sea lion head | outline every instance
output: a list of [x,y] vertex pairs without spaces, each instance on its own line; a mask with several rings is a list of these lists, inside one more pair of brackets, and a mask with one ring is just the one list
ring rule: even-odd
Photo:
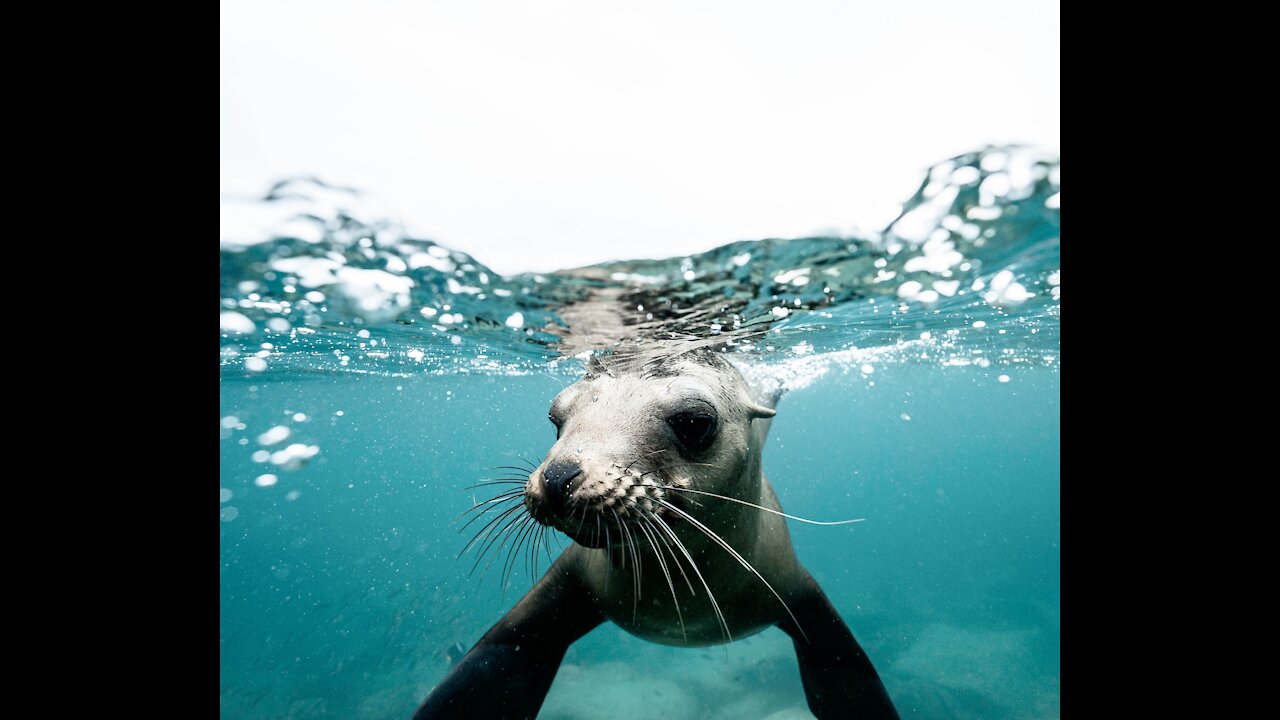
[[774,416],[774,411],[754,402],[740,373],[715,352],[703,350],[639,360],[595,356],[589,361],[586,375],[554,398],[548,416],[557,429],[557,440],[525,485],[524,504],[537,522],[560,530],[585,547],[602,547],[610,543],[628,543],[649,515],[662,516],[697,503],[698,497],[676,490],[683,487],[737,498],[744,478],[759,477],[759,442],[753,442],[752,420]]

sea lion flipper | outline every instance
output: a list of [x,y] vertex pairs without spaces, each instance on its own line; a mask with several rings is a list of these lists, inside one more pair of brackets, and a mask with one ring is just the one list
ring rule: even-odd
[[801,592],[789,600],[790,608],[803,631],[799,631],[789,617],[778,626],[791,636],[796,650],[802,680],[810,710],[819,720],[854,717],[869,720],[898,720],[898,715],[875,669],[843,620],[812,577],[806,577]]
[[534,587],[496,624],[492,627],[429,694],[413,716],[413,720],[440,720],[486,718],[521,720],[536,717],[565,652],[570,644],[603,622],[604,618],[578,582],[562,556]]

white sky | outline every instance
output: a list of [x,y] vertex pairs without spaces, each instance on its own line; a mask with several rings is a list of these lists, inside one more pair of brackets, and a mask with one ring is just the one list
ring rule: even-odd
[[914,189],[927,165],[989,143],[1019,142],[1060,150],[1058,0],[920,0],[909,2],[686,0],[682,2],[395,0],[221,0],[220,182],[223,195],[260,194],[277,178],[304,173],[365,190],[416,233],[470,253],[499,272],[543,271],[629,257],[661,257],[698,252],[730,241],[881,228]]

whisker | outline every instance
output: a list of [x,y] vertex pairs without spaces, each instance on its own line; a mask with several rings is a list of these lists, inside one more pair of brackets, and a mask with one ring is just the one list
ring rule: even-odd
[[672,486],[665,486],[663,490],[672,490],[680,492],[686,492],[709,496],[747,506],[790,519],[810,524],[822,526],[832,526],[856,523],[865,521],[865,518],[836,521],[816,521],[789,514],[739,499],[704,491]]
[[504,591],[509,587],[510,576],[515,566],[515,561],[519,554],[521,549],[527,541],[529,537],[539,525],[535,522],[529,522],[520,532],[504,564],[503,578],[501,584]]
[[[490,519],[503,517],[513,510],[518,510],[524,507],[522,503],[518,503],[509,507],[503,508],[499,505],[492,506],[470,518],[457,532],[462,533],[466,531],[467,527],[476,521],[488,515],[495,510],[501,510],[500,514],[490,517]],[[510,502],[516,500],[514,497],[505,502]],[[485,526],[481,528],[481,532],[483,532],[484,527],[488,527],[488,522]]]
[[777,598],[793,621],[803,637],[808,641],[807,636],[789,607],[777,592],[759,572],[722,538],[695,518],[666,501],[659,499],[657,503],[678,514],[694,525],[733,556],[741,564],[765,584],[772,594]]
[[461,558],[476,542],[488,537],[490,533],[488,531],[495,525],[499,523],[510,514],[519,510],[521,506],[515,506],[505,510],[498,515],[491,518],[473,537],[458,554],[457,558]]
[[522,489],[517,488],[505,490],[483,501],[476,501],[472,495],[473,504],[461,513],[463,514],[497,501],[517,498],[524,494]]
[[669,452],[669,448],[662,448],[640,456],[631,462],[624,470],[624,474],[630,471],[633,466],[641,460],[659,453]]
[[[579,523],[579,530],[581,529],[581,525],[585,520],[587,509],[587,503],[583,502],[585,503],[580,503],[579,508],[581,512],[581,517]],[[570,514],[569,520],[572,521],[572,511]]]
[[483,479],[473,484],[464,487],[463,490],[468,490],[496,485],[523,485],[527,483],[527,479],[507,478],[495,478],[493,479]]
[[[518,538],[523,531],[527,528],[531,520],[527,515],[517,515],[502,528],[499,542],[490,555],[481,576],[482,581],[493,566],[502,557],[508,542]],[[500,577],[499,582],[505,592],[505,585]],[[508,558],[510,551],[506,550]]]
[[543,541],[543,547],[549,563],[554,563],[554,560],[551,554],[550,539],[557,537],[556,533],[548,531],[544,533]]
[[635,551],[635,546],[634,541],[628,528],[621,520],[616,511],[611,508],[610,509],[618,523],[620,531],[626,538],[626,552],[623,556],[625,561],[626,556],[630,555],[632,561],[631,566],[633,581],[633,622],[635,621],[640,593],[640,578],[638,570],[638,561]]
[[[672,559],[685,581],[691,595],[696,596],[696,592],[683,568],[670,544],[661,533],[656,533],[659,540],[664,544],[671,555]],[[651,519],[656,519],[653,513],[649,513]]]
[[501,539],[497,546],[496,550],[492,553],[481,574],[480,579],[482,582],[494,564],[502,555],[502,551],[506,544],[522,530],[529,522],[533,522],[529,516],[518,516],[504,526],[500,534]]
[[[540,526],[535,537],[530,549],[530,553],[532,558],[532,571],[530,576],[531,584],[535,583],[539,572],[539,549],[545,549],[545,543],[547,526]],[[548,552],[548,559],[551,559]]]
[[633,624],[637,615],[638,603],[641,598],[642,588],[642,580],[643,576],[641,568],[641,560],[638,547],[633,535],[629,527],[623,526],[628,536],[628,547],[631,553],[633,561],[633,586],[634,590],[633,599]]
[[530,577],[531,585],[536,579],[537,572],[538,546],[542,539],[546,526],[540,525],[534,533],[529,546],[529,550],[526,556],[526,567],[530,572]]
[[518,472],[529,472],[536,470],[536,466],[528,467],[504,465],[496,466],[490,469],[499,470],[510,470]]
[[[517,528],[529,516],[517,514],[507,519],[500,529],[492,530],[484,536],[485,540],[479,552],[471,570],[472,574],[481,561],[493,546],[494,542],[502,538],[498,553],[493,556],[498,557],[501,547],[506,543],[513,528]],[[494,519],[495,523],[500,521],[509,514],[520,508],[513,508]]]
[[672,580],[665,561],[653,537],[651,527],[646,527],[648,520],[641,516],[641,523],[637,523],[637,529],[644,534],[654,552],[667,583],[672,597],[674,606],[682,632],[682,637],[687,643],[687,634],[683,620],[681,611]]
[[460,528],[459,532],[465,529],[471,522],[494,509],[493,505],[516,500],[518,496],[523,494],[522,492],[508,491],[508,492],[487,500],[475,503],[470,507],[458,514],[450,523],[455,523],[468,514],[483,508],[484,509]]
[[605,557],[606,561],[605,584],[605,591],[608,592],[609,580],[612,573],[612,568],[608,567],[612,561],[612,552],[611,535],[609,531],[609,527],[607,521],[603,523],[606,537],[606,549]]
[[711,605],[725,635],[726,642],[732,642],[732,636],[722,612],[713,594],[689,552],[670,527],[662,518],[649,511],[649,516],[657,522],[657,526],[666,533],[689,562],[691,567],[706,591]]

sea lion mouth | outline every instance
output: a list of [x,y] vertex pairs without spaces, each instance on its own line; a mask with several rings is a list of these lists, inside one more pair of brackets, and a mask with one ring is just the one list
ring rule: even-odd
[[[629,512],[622,513],[594,511],[586,511],[577,513],[569,513],[568,519],[557,518],[543,524],[557,529],[578,544],[591,549],[598,549],[612,547],[625,547],[631,544],[637,531],[635,527],[638,518],[633,518]],[[655,514],[665,514],[664,510],[657,508],[651,511]]]

